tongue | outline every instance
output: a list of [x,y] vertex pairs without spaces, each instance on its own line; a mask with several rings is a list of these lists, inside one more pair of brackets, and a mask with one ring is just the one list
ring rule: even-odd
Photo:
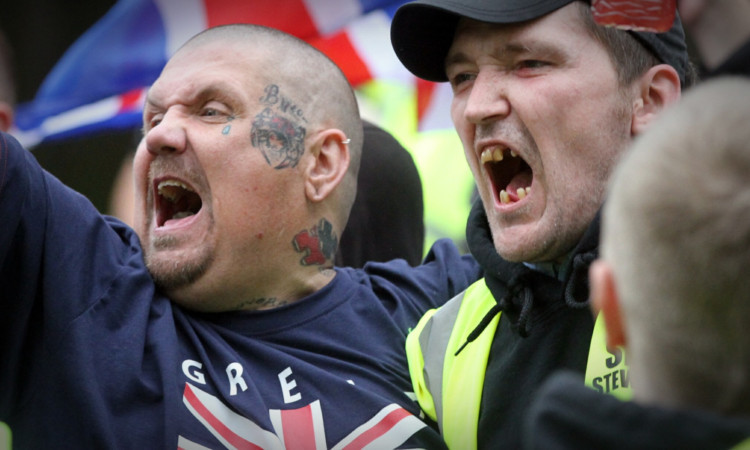
[[517,191],[520,188],[525,188],[531,186],[532,180],[532,174],[528,171],[522,171],[515,175],[508,184],[505,189],[513,202],[518,200]]
[[190,213],[186,215],[184,215],[180,214],[176,215],[170,219],[165,220],[164,223],[164,227],[168,226],[173,225],[182,220],[195,214]]
[[182,211],[184,212],[179,212],[172,217],[172,218],[165,221],[164,226],[166,226],[173,225],[182,220],[186,218],[194,215],[194,213],[187,211]]

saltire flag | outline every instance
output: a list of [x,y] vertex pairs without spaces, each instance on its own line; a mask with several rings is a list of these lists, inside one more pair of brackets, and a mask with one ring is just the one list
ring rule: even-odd
[[354,88],[373,79],[413,84],[415,95],[419,94],[419,129],[450,128],[445,86],[419,81],[402,66],[393,52],[390,42],[390,23],[395,10],[407,0],[120,0],[71,46],[47,76],[32,101],[18,106],[14,134],[28,147],[50,140],[79,136],[102,130],[140,127],[142,107],[147,89],[155,80],[170,56],[191,36],[209,27],[238,22],[261,24],[285,31],[316,46],[340,66]]

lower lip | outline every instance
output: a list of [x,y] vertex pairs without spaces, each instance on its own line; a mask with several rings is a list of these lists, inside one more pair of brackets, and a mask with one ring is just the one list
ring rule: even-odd
[[177,231],[185,228],[190,226],[197,220],[201,213],[199,210],[198,213],[181,219],[169,219],[161,226],[154,227],[156,232],[166,232]]
[[523,198],[518,198],[517,194],[512,194],[511,199],[515,199],[515,201],[511,200],[509,203],[504,203],[500,200],[500,196],[499,192],[494,194],[494,199],[496,208],[505,210],[512,209],[526,202],[528,198],[531,194],[527,194],[527,196]]

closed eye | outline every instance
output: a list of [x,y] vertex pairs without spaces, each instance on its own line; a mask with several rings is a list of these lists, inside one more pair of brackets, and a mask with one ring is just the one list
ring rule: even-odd
[[146,122],[145,132],[157,126],[161,123],[163,116],[162,114],[155,114],[149,118]]
[[209,121],[224,121],[229,119],[233,117],[233,114],[230,109],[226,107],[222,102],[211,101],[202,107],[199,113],[200,117],[201,117]]
[[539,60],[522,60],[518,65],[519,67],[524,68],[531,68],[529,69],[545,67],[549,65],[549,63],[545,61]]
[[542,75],[555,65],[545,60],[525,59],[516,63],[514,71],[518,76],[525,77],[532,77],[538,75]]

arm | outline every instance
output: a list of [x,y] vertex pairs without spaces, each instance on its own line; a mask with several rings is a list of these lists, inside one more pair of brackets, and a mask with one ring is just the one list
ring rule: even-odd
[[375,293],[394,318],[405,331],[416,325],[417,321],[427,310],[438,307],[463,291],[483,276],[483,272],[474,258],[470,255],[461,255],[458,249],[450,239],[441,239],[435,243],[421,265],[417,267],[410,267],[404,260],[397,260],[386,263],[368,263],[364,269],[367,273]]
[[67,329],[70,322],[103,295],[120,264],[113,265],[113,259],[125,257],[111,249],[123,246],[123,238],[117,235],[86,198],[67,188],[40,167],[33,155],[9,135],[0,133],[0,249],[0,420],[7,417],[10,412],[26,395],[27,386],[35,370],[44,370],[41,362]]

